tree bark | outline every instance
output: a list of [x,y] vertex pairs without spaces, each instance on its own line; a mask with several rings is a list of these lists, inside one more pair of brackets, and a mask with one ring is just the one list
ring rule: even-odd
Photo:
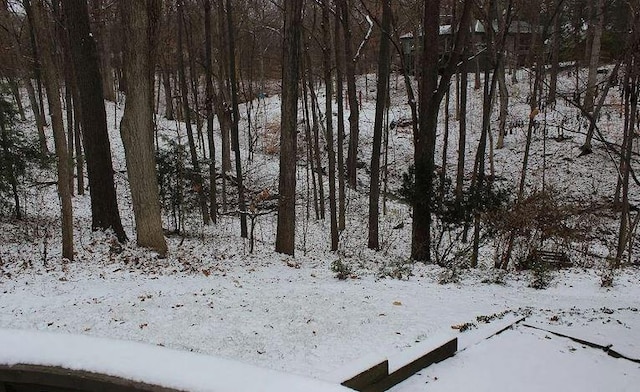
[[[438,82],[438,44],[439,28],[440,0],[426,2],[424,9],[423,20],[424,29],[422,51],[422,71],[420,75],[419,94],[419,125],[414,140],[415,185],[414,189],[412,235],[411,256],[413,260],[430,261],[431,230],[430,232],[432,206],[434,165],[437,123],[439,107],[453,74],[457,69],[458,60],[461,55],[468,32],[466,28],[459,29],[456,35],[454,48],[448,61]],[[472,1],[466,0],[463,6],[461,17],[460,26],[466,26],[470,24]]]
[[32,82],[29,78],[26,83],[27,92],[29,97],[32,110],[36,124],[37,129],[38,133],[38,138],[40,150],[41,154],[48,154],[49,150],[47,145],[43,122],[38,102]]
[[587,89],[585,93],[584,105],[585,109],[589,113],[593,111],[595,96],[596,95],[597,69],[599,64],[601,44],[601,40],[603,31],[604,19],[604,0],[597,0],[594,12],[595,12],[594,19],[591,23],[594,23],[593,36],[589,60],[589,65],[587,85]]
[[92,3],[94,16],[96,20],[96,32],[97,50],[99,61],[99,71],[101,75],[101,81],[103,89],[103,96],[105,100],[116,102],[115,86],[111,60],[111,56],[109,52],[109,47],[107,37],[108,36],[105,30],[105,22],[103,19],[103,0],[95,0],[90,2]]
[[69,34],[71,52],[80,99],[80,104],[82,115],[82,125],[88,177],[91,198],[92,226],[93,230],[102,229],[112,229],[120,242],[127,240],[121,221],[114,182],[113,168],[104,102],[104,96],[96,42],[91,35],[88,8],[85,0],[66,0],[62,2],[64,8],[65,20]]
[[[557,93],[557,86],[559,70],[559,59],[562,29],[560,12],[557,12],[554,18],[553,25],[553,29],[551,53],[551,63],[550,76],[547,100],[547,104],[555,104]],[[556,7],[558,7],[563,0],[556,0]]]
[[355,76],[356,70],[355,71],[356,60],[353,54],[351,26],[349,13],[350,9],[348,2],[350,0],[338,0],[338,5],[342,21],[344,40],[345,70],[347,85],[347,92],[349,108],[349,142],[347,160],[347,181],[350,187],[356,190],[357,182],[357,158],[359,135],[359,107],[356,88]]
[[207,132],[210,164],[209,168],[210,198],[209,202],[210,206],[209,214],[214,225],[217,221],[217,200],[216,173],[215,169],[216,165],[214,134],[214,116],[213,107],[214,93],[212,75],[212,43],[211,36],[212,32],[211,25],[211,0],[205,0],[204,8],[205,42],[205,61],[206,95],[205,102],[206,106],[207,128]]
[[127,38],[124,42],[124,55],[123,68],[127,83],[127,97],[123,117],[120,124],[120,130],[124,146],[134,212],[138,245],[153,249],[163,257],[167,251],[167,246],[162,229],[153,137],[153,85],[155,53],[155,37],[160,5],[160,0],[141,0],[120,2],[123,32]]
[[189,92],[186,77],[183,48],[184,28],[184,0],[178,0],[177,6],[178,8],[178,34],[177,38],[178,42],[178,71],[179,75],[184,119],[188,140],[191,162],[193,170],[192,187],[197,191],[201,215],[205,226],[210,222],[206,198],[203,185],[202,179],[191,122],[191,111],[189,105]]
[[297,147],[297,110],[298,92],[300,45],[302,10],[302,1],[286,1],[284,5],[284,28],[283,35],[282,80],[281,134],[280,145],[279,196],[276,242],[275,252],[294,255],[295,245],[296,156]]
[[325,107],[326,133],[329,173],[329,189],[330,223],[331,250],[335,252],[338,248],[338,231],[337,214],[336,191],[336,162],[334,142],[332,101],[333,97],[331,66],[331,37],[329,15],[329,7],[327,0],[323,0],[322,7],[322,24],[323,45],[322,52],[325,89]]
[[370,249],[379,250],[379,207],[380,185],[380,161],[384,115],[387,101],[387,96],[389,83],[390,63],[391,5],[391,0],[384,0],[382,4],[382,16],[380,46],[378,58],[378,66],[376,100],[376,105],[374,123],[373,148],[371,160],[371,173],[369,197],[368,229],[368,246]]
[[344,119],[344,102],[343,98],[344,86],[344,71],[345,61],[343,45],[341,24],[339,15],[336,11],[336,17],[334,29],[334,45],[336,64],[336,90],[337,118],[337,156],[338,178],[338,231],[344,231],[346,224],[346,216],[345,173],[344,150],[344,138],[345,134]]
[[460,101],[459,124],[458,155],[456,182],[456,203],[459,207],[462,201],[465,171],[466,139],[466,128],[467,106],[467,98],[468,80],[467,63],[466,58],[461,65],[460,86]]
[[316,93],[314,87],[313,75],[311,67],[311,62],[308,49],[305,51],[305,55],[307,67],[307,84],[311,100],[312,118],[313,148],[313,158],[315,162],[315,169],[318,176],[318,184],[320,219],[325,220],[325,200],[323,172],[320,151],[320,135],[319,128],[320,124],[318,116],[318,102]]
[[165,118],[168,120],[174,120],[174,113],[172,91],[171,84],[170,75],[167,64],[165,63],[162,73],[163,86],[165,102]]
[[73,241],[73,227],[72,204],[69,182],[71,175],[69,170],[67,146],[62,115],[62,106],[60,98],[60,88],[57,76],[55,61],[52,51],[53,41],[50,29],[46,22],[47,20],[42,2],[37,0],[32,8],[29,0],[25,0],[25,9],[35,31],[35,35],[41,44],[42,70],[44,78],[52,124],[57,162],[58,179],[57,183],[58,193],[61,200],[62,242],[62,257],[68,260],[74,260]]
[[246,207],[242,174],[240,149],[239,142],[239,122],[240,118],[239,114],[237,84],[235,56],[235,52],[234,25],[232,15],[232,9],[230,0],[226,0],[227,14],[228,43],[229,77],[229,82],[231,87],[232,119],[232,142],[235,155],[235,163],[238,192],[238,207],[240,212],[241,238],[248,238]]
[[[26,117],[23,105],[18,82],[16,77],[6,77],[9,85],[17,107],[19,116],[22,121],[26,121]],[[14,55],[16,54],[11,54]]]

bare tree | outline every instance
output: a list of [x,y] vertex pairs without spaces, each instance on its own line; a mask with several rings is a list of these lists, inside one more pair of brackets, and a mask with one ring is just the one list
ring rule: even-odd
[[359,106],[357,96],[355,77],[355,69],[356,59],[353,55],[349,0],[338,0],[337,4],[341,17],[344,39],[345,70],[347,83],[347,92],[349,107],[349,120],[350,126],[348,154],[347,157],[347,183],[355,190],[357,183],[357,178],[356,174],[359,130]]
[[231,89],[232,127],[231,131],[232,144],[235,154],[235,160],[236,178],[238,190],[238,207],[240,212],[241,234],[243,238],[248,238],[246,208],[242,171],[239,138],[239,124],[240,118],[238,104],[238,93],[237,91],[238,85],[236,73],[235,49],[234,26],[232,15],[232,8],[230,0],[226,0],[226,10],[228,37],[229,82]]
[[211,36],[212,32],[211,25],[211,0],[204,0],[205,50],[205,64],[206,96],[205,100],[207,124],[207,132],[210,164],[209,168],[210,198],[209,202],[210,206],[210,218],[215,225],[217,219],[217,196],[215,163],[215,159],[214,126],[214,117],[213,106],[214,94],[212,74],[212,41]]
[[24,5],[28,16],[32,23],[37,41],[41,43],[42,70],[44,78],[52,124],[57,162],[58,179],[57,184],[59,196],[61,200],[62,232],[62,257],[70,260],[74,260],[73,243],[73,222],[71,193],[69,185],[71,174],[68,162],[68,154],[62,115],[62,105],[60,99],[60,90],[53,50],[54,46],[51,32],[47,22],[46,12],[42,1],[36,1],[32,8],[29,0],[25,0]]
[[590,24],[593,24],[593,35],[590,52],[588,77],[587,84],[587,89],[585,94],[584,105],[586,111],[590,113],[593,109],[596,92],[597,70],[600,58],[601,42],[604,24],[604,0],[597,0],[595,7],[595,11],[594,20],[590,21]]
[[120,3],[123,26],[123,33],[127,38],[124,43],[124,72],[127,82],[127,98],[123,117],[120,124],[120,130],[124,146],[135,219],[138,245],[150,248],[164,256],[167,251],[167,246],[163,233],[160,212],[159,193],[156,172],[153,139],[153,87],[156,29],[160,6],[160,0],[140,0]]
[[[448,62],[444,67],[438,81],[438,67],[439,53],[438,42],[439,28],[440,0],[435,0],[425,3],[423,18],[423,26],[421,69],[419,89],[419,125],[417,131],[414,135],[414,150],[415,180],[413,206],[412,239],[411,256],[413,260],[429,261],[431,257],[430,247],[431,241],[431,220],[433,188],[434,165],[437,123],[440,104],[447,90],[452,76],[457,69],[459,59],[462,52],[468,33],[468,29],[464,28],[457,29],[454,47]],[[465,0],[461,15],[460,26],[469,26],[470,22],[472,4],[472,0]]]
[[184,11],[184,0],[178,0],[177,6],[178,10],[178,38],[178,70],[180,82],[181,97],[185,126],[187,134],[190,155],[193,172],[193,188],[197,191],[201,215],[205,225],[209,224],[210,220],[207,206],[207,202],[202,181],[202,177],[192,128],[191,117],[191,111],[188,98],[189,94],[185,68],[183,48],[184,28],[184,22],[185,18]]
[[276,252],[294,255],[295,243],[296,157],[297,147],[297,111],[299,70],[301,25],[303,1],[286,1],[284,5],[283,56],[282,67],[282,96],[281,125],[278,218],[276,240]]
[[99,61],[96,43],[90,31],[89,14],[86,0],[69,0],[63,2],[66,26],[69,32],[70,46],[80,99],[78,103],[81,107],[82,115],[84,146],[87,153],[87,171],[91,193],[92,229],[112,229],[120,241],[126,240],[126,235],[122,226],[116,198],[109,138],[107,131],[107,121],[103,97],[102,80],[99,68]]
[[376,103],[374,126],[373,148],[371,160],[371,174],[369,196],[369,208],[368,221],[369,225],[368,236],[368,248],[378,250],[379,248],[379,235],[378,231],[379,221],[380,172],[380,160],[382,140],[382,134],[385,108],[387,104],[390,68],[390,58],[391,10],[391,4],[390,0],[384,0],[382,4],[382,14],[380,50],[379,49],[377,82]]

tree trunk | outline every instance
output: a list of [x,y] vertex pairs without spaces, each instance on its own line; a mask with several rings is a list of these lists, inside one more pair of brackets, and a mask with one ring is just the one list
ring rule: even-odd
[[115,86],[110,53],[107,37],[108,35],[105,30],[106,23],[103,19],[103,0],[96,0],[90,2],[93,6],[93,14],[96,21],[96,32],[97,50],[99,61],[99,69],[101,76],[101,80],[103,91],[103,96],[105,100],[116,102]]
[[596,95],[597,69],[599,64],[601,44],[604,22],[604,0],[597,0],[594,12],[595,12],[594,19],[596,19],[589,23],[594,23],[593,37],[590,54],[587,87],[585,94],[584,106],[586,111],[590,113],[593,111],[595,97]]
[[465,171],[466,139],[466,128],[467,106],[468,73],[466,68],[467,64],[467,60],[464,60],[461,66],[462,71],[460,77],[460,102],[459,125],[458,157],[456,180],[456,203],[459,207],[462,201]]
[[124,55],[123,68],[127,83],[127,97],[123,117],[120,124],[120,130],[123,141],[130,185],[135,219],[138,245],[153,249],[162,256],[166,255],[167,247],[162,228],[153,139],[153,84],[155,57],[155,37],[160,6],[160,0],[142,0],[119,3],[123,25],[123,33],[127,38],[124,42]]
[[383,0],[382,7],[382,17],[380,47],[378,61],[376,104],[374,124],[373,148],[371,160],[371,173],[369,197],[368,229],[368,247],[371,249],[379,250],[379,207],[380,185],[380,160],[382,140],[382,134],[385,108],[386,108],[390,69],[390,54],[391,0]]
[[337,131],[337,155],[338,177],[338,231],[344,231],[346,224],[346,220],[345,216],[346,212],[345,177],[344,154],[344,137],[345,133],[344,120],[344,104],[343,100],[344,82],[344,66],[345,60],[343,46],[343,39],[341,36],[341,25],[338,13],[336,13],[334,36],[334,40],[336,64],[336,77]]
[[179,76],[184,118],[188,141],[191,161],[193,171],[192,186],[198,194],[201,216],[205,225],[210,223],[206,197],[203,186],[202,175],[200,169],[191,122],[191,111],[189,107],[189,102],[188,98],[189,92],[187,85],[183,51],[184,9],[184,4],[183,0],[179,0],[177,4],[178,10],[178,26],[177,30],[178,50],[178,70]]
[[448,90],[445,95],[445,112],[444,114],[445,126],[443,138],[442,156],[439,183],[438,199],[442,202],[445,197],[445,186],[447,170],[447,157],[449,140],[450,116],[449,112],[450,104],[450,90]]
[[232,9],[230,0],[226,0],[227,11],[228,47],[229,73],[229,81],[231,86],[232,118],[232,142],[235,155],[235,163],[238,192],[238,205],[240,213],[241,233],[242,238],[248,238],[246,208],[241,163],[241,158],[239,142],[239,124],[240,118],[238,104],[237,79],[236,75],[234,25],[232,15]]
[[168,120],[174,120],[174,113],[172,92],[170,76],[170,73],[168,69],[168,64],[167,66],[165,62],[165,65],[162,71],[162,76],[163,86],[165,101],[165,118]]
[[[76,163],[76,174],[78,195],[85,195],[84,170],[85,160],[84,158],[82,144],[81,140],[82,136],[81,124],[82,120],[80,105],[74,105],[74,115],[76,119],[74,126],[75,149]],[[74,97],[79,97],[78,87],[77,84],[74,88]],[[80,102],[79,98],[76,99]]]
[[[411,254],[412,260],[429,261],[431,257],[430,247],[431,241],[430,230],[432,206],[434,165],[437,123],[439,107],[453,74],[457,69],[457,65],[466,41],[468,32],[466,28],[459,29],[456,35],[454,48],[438,82],[438,38],[439,24],[440,0],[426,2],[424,9],[423,22],[424,29],[422,49],[422,71],[420,75],[419,94],[419,122],[418,131],[414,136],[414,149],[415,181],[414,192]],[[464,4],[461,16],[460,26],[466,26],[470,24],[472,1],[467,0]]]
[[337,215],[336,192],[335,179],[336,181],[336,160],[334,146],[333,119],[332,101],[333,97],[331,66],[331,37],[328,5],[327,0],[323,0],[322,7],[322,28],[323,42],[322,55],[325,89],[325,109],[326,131],[329,177],[329,189],[330,223],[331,250],[335,252],[338,248],[338,230]]
[[17,107],[19,116],[22,121],[26,121],[26,118],[21,96],[18,83],[17,78],[11,77],[6,77],[9,85]]
[[320,151],[320,138],[318,112],[318,102],[316,93],[314,88],[313,75],[311,67],[311,62],[308,50],[306,50],[305,54],[307,66],[307,80],[309,92],[311,100],[312,116],[313,149],[313,155],[315,163],[315,167],[318,177],[318,187],[320,206],[320,219],[325,220],[325,200],[323,172]]
[[40,150],[41,154],[48,154],[49,150],[47,145],[43,122],[38,102],[33,85],[29,78],[26,82],[26,86],[28,94],[38,133],[38,138]]
[[286,1],[284,5],[284,19],[282,69],[282,94],[281,123],[279,184],[279,198],[276,243],[275,251],[294,256],[295,240],[296,163],[297,127],[297,112],[300,46],[302,7],[303,1]]
[[636,52],[629,55],[624,86],[625,100],[625,119],[624,140],[620,160],[621,176],[620,180],[621,188],[621,210],[619,231],[615,262],[615,268],[621,265],[623,255],[631,236],[632,228],[630,220],[629,187],[629,182],[631,169],[631,162],[633,147],[634,129],[636,125],[638,102],[638,86],[640,85]]
[[597,103],[593,108],[591,113],[586,111],[586,107],[582,106],[583,113],[589,120],[589,127],[586,135],[584,144],[580,147],[582,156],[592,152],[592,141],[601,109],[602,109],[611,86],[617,81],[619,69],[621,65],[621,62],[617,62],[610,74],[606,84],[602,89]]
[[307,82],[303,72],[302,77],[302,82],[303,100],[305,123],[305,137],[307,144],[307,156],[308,164],[310,167],[313,192],[313,196],[315,216],[316,220],[321,220],[318,191],[318,187],[322,185],[321,183],[316,186],[317,182],[316,181],[317,167],[315,163],[312,132],[311,131],[311,121],[309,113],[309,107],[307,89]]
[[112,229],[121,243],[127,239],[121,222],[114,183],[113,168],[102,87],[102,80],[99,68],[99,61],[96,43],[91,34],[88,10],[86,0],[65,0],[63,4],[67,28],[69,32],[70,46],[80,99],[78,103],[81,107],[84,145],[87,156],[87,170],[91,198],[92,226],[93,230],[102,229]]
[[[30,42],[32,50],[33,60],[33,70],[36,81],[36,85],[38,93],[38,97],[40,114],[40,118],[44,127],[48,126],[46,119],[44,108],[44,101],[43,96],[42,85],[40,55],[36,41],[36,35],[34,23],[31,18],[27,18],[29,27],[29,32]],[[24,0],[25,9],[30,8],[29,0]]]
[[349,142],[347,160],[347,181],[350,187],[356,190],[357,182],[357,160],[359,133],[359,107],[357,95],[355,78],[356,70],[355,71],[356,60],[353,54],[351,29],[349,0],[338,0],[338,5],[342,21],[344,40],[345,70],[347,83],[347,92],[349,108],[349,121],[350,127]]
[[[506,125],[509,103],[509,95],[506,83],[506,74],[504,61],[501,61],[496,70],[498,79],[499,95],[500,100],[499,101],[500,106],[499,111],[499,116],[498,139],[496,146],[497,150],[504,147],[504,139],[506,132]],[[499,50],[505,49],[503,48]]]
[[216,165],[215,155],[214,128],[214,116],[213,107],[214,93],[212,75],[212,45],[211,36],[212,32],[211,25],[211,0],[206,0],[204,5],[205,43],[205,60],[206,96],[205,101],[206,105],[207,131],[210,164],[209,168],[210,196],[209,205],[210,203],[210,217],[214,225],[217,221],[217,196],[215,163]]
[[57,184],[59,196],[61,200],[62,244],[62,257],[68,260],[74,260],[73,241],[73,223],[71,194],[69,186],[69,179],[71,175],[68,164],[68,154],[62,115],[62,106],[60,98],[60,88],[57,76],[55,61],[52,51],[53,45],[52,35],[46,21],[50,20],[45,16],[45,11],[41,2],[37,1],[32,9],[29,0],[24,0],[25,8],[34,28],[37,39],[41,44],[42,70],[44,78],[52,124],[57,162],[58,179]]
[[[547,100],[547,104],[555,105],[557,92],[557,85],[559,69],[559,58],[562,35],[561,19],[560,12],[557,12],[553,21],[553,30],[551,52],[551,63],[550,76]],[[563,0],[556,0],[556,8],[560,5]]]
[[219,59],[220,75],[218,81],[220,89],[220,97],[215,104],[220,127],[222,147],[221,145],[222,159],[221,169],[222,173],[222,205],[223,211],[227,211],[227,193],[226,188],[227,174],[231,169],[231,135],[232,109],[230,108],[229,71],[228,69],[230,62],[228,58],[228,29],[226,28],[224,2],[223,0],[218,0],[218,7],[217,20],[219,43],[219,47],[220,61]]

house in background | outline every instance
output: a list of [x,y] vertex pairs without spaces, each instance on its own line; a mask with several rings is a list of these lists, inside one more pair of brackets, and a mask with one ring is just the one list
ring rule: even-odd
[[[534,31],[529,23],[522,21],[512,21],[507,31],[504,51],[508,62],[517,65],[523,65],[530,50]],[[487,32],[484,23],[476,19],[472,24],[471,49],[469,54],[474,60],[468,66],[467,70],[485,69],[492,66],[486,49]],[[400,37],[402,53],[403,58],[409,74],[415,74],[417,64],[422,45],[422,33],[418,33],[417,43],[413,33],[407,33]],[[451,25],[441,25],[439,31],[439,50],[441,67],[445,63],[452,49],[455,37]],[[492,26],[497,35],[501,34],[495,21]]]

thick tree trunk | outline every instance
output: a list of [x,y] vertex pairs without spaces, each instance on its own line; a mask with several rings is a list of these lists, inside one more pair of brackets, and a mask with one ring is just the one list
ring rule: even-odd
[[277,223],[276,244],[275,251],[294,256],[295,242],[296,159],[297,146],[297,110],[298,92],[300,45],[302,9],[302,1],[286,1],[284,5],[284,19],[282,69],[282,94],[281,125],[278,218]]
[[[413,212],[411,258],[420,261],[430,261],[431,255],[430,249],[431,241],[430,231],[432,207],[434,165],[437,122],[440,103],[448,87],[451,77],[457,69],[457,65],[465,44],[468,32],[466,28],[458,29],[455,40],[454,48],[448,61],[443,70],[438,82],[438,39],[433,38],[439,36],[439,26],[440,0],[426,2],[424,9],[423,22],[424,29],[422,49],[422,71],[420,75],[419,94],[419,121],[418,132],[414,134],[415,194],[413,202]],[[470,24],[472,1],[465,1],[461,16],[460,26],[466,26]]]
[[120,242],[127,239],[121,222],[114,183],[113,168],[104,102],[98,55],[96,43],[91,34],[88,10],[86,0],[65,0],[63,4],[69,36],[74,69],[78,87],[80,105],[82,114],[84,145],[87,156],[87,170],[91,198],[92,226],[93,230],[102,229],[112,229]]
[[116,99],[114,79],[111,60],[111,55],[109,49],[109,42],[107,39],[108,34],[105,30],[106,23],[103,19],[103,14],[104,0],[97,0],[89,2],[93,5],[93,14],[96,21],[97,50],[99,59],[99,68],[101,76],[101,81],[103,89],[103,98],[114,103]]
[[119,3],[123,22],[123,33],[128,38],[124,42],[124,56],[123,67],[127,82],[127,97],[123,117],[120,124],[120,130],[124,146],[135,219],[138,245],[151,248],[163,256],[168,251],[162,228],[153,139],[153,86],[156,31],[160,0],[141,0],[130,2],[126,1]]
[[390,54],[391,0],[383,0],[382,7],[382,16],[380,48],[379,52],[378,61],[376,104],[374,123],[373,149],[371,160],[371,173],[369,197],[368,232],[368,247],[371,249],[379,250],[379,207],[380,185],[380,160],[382,140],[382,135],[385,107],[386,109],[390,69]]
[[64,125],[62,115],[62,106],[60,98],[60,88],[57,76],[55,61],[52,51],[53,43],[52,35],[46,21],[45,11],[41,2],[37,1],[32,9],[30,2],[26,0],[25,5],[27,13],[35,31],[35,35],[42,48],[42,59],[43,73],[51,117],[57,161],[58,180],[57,184],[59,196],[61,200],[62,244],[62,257],[68,260],[74,260],[73,241],[73,223],[71,194],[69,186],[69,181],[71,174],[69,170],[67,144],[65,138]]

